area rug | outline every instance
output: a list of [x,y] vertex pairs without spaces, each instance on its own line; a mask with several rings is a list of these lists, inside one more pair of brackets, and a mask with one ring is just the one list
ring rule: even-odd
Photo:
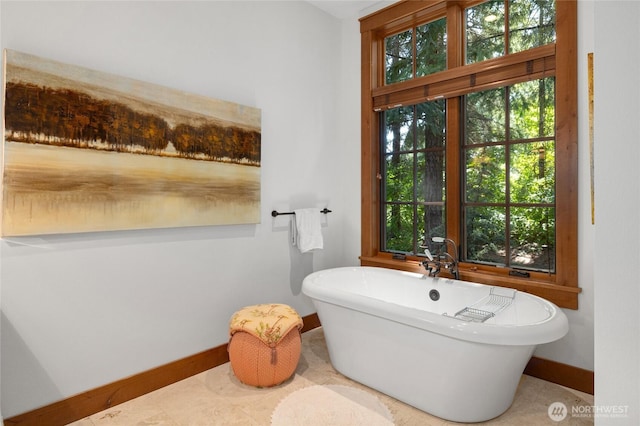
[[316,385],[300,389],[288,395],[281,401],[272,414],[271,419],[271,426],[316,426],[343,425],[389,426],[394,424],[393,417],[387,406],[380,401],[376,396],[356,388],[342,385]]

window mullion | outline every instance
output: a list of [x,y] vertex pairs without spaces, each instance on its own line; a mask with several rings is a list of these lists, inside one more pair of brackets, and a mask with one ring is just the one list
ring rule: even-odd
[[411,81],[384,86],[373,90],[373,110],[381,110],[401,104],[406,105],[444,97],[448,98],[516,83],[547,77],[555,74],[556,57],[552,52],[554,45],[539,48],[550,56],[539,56],[514,54],[519,60],[515,61],[511,57],[508,61],[496,60],[493,64],[496,65],[501,62],[509,62],[505,67],[487,66],[491,64],[480,63],[483,66],[469,65],[418,78]]
[[511,264],[511,183],[511,143],[512,145],[511,136],[510,95],[511,87],[507,86],[505,89],[505,265],[510,268]]
[[417,27],[412,28],[412,53],[413,57],[412,64],[412,78],[416,78],[417,74],[418,65],[417,62],[418,58],[417,45]]
[[446,189],[445,208],[447,237],[460,242],[462,218],[461,211],[462,185],[461,158],[462,152],[461,113],[462,103],[460,98],[451,98],[446,100],[446,139],[445,162],[446,178],[445,176]]
[[413,183],[414,181],[412,198],[413,218],[413,244],[414,242],[413,252],[418,253],[419,240],[418,229],[418,189],[415,183],[418,182],[418,166],[417,151],[418,125],[417,127],[418,113],[417,106],[413,105],[413,115],[412,130],[413,136],[412,146],[413,168]]
[[505,8],[505,14],[504,18],[505,26],[504,34],[505,40],[505,44],[504,48],[505,48],[504,54],[505,56],[509,54],[510,50],[510,34],[509,27],[510,29],[509,16],[509,0],[504,0]]
[[[462,187],[461,183],[462,175],[461,170],[462,130],[461,121],[462,115],[461,111],[462,103],[460,97],[453,97],[446,100],[446,137],[445,160],[445,177],[446,191],[445,198],[446,236],[458,242],[458,249],[461,245],[461,225],[463,220],[461,210]],[[450,5],[447,9],[447,64],[449,70],[460,67],[464,64],[464,48],[463,37],[465,25],[464,18],[464,8],[458,3]],[[459,256],[460,252],[455,254]]]

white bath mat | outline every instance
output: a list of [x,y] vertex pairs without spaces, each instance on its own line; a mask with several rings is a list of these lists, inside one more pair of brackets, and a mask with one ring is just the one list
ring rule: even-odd
[[387,407],[375,396],[357,388],[340,385],[327,385],[323,386],[315,385],[294,391],[281,401],[272,414],[271,426],[354,426],[358,425],[369,426],[390,426],[394,424],[392,415]]

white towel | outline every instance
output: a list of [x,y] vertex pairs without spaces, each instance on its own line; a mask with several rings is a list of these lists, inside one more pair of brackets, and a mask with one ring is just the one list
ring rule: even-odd
[[321,230],[321,212],[316,208],[310,209],[300,209],[294,210],[295,216],[297,236],[296,237],[298,249],[303,253],[316,249],[323,249],[323,240]]

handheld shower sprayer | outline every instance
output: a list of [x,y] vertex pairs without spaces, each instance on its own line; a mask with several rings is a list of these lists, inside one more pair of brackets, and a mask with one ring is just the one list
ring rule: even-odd
[[434,260],[433,256],[428,248],[425,248],[424,253],[430,261],[432,261]]

